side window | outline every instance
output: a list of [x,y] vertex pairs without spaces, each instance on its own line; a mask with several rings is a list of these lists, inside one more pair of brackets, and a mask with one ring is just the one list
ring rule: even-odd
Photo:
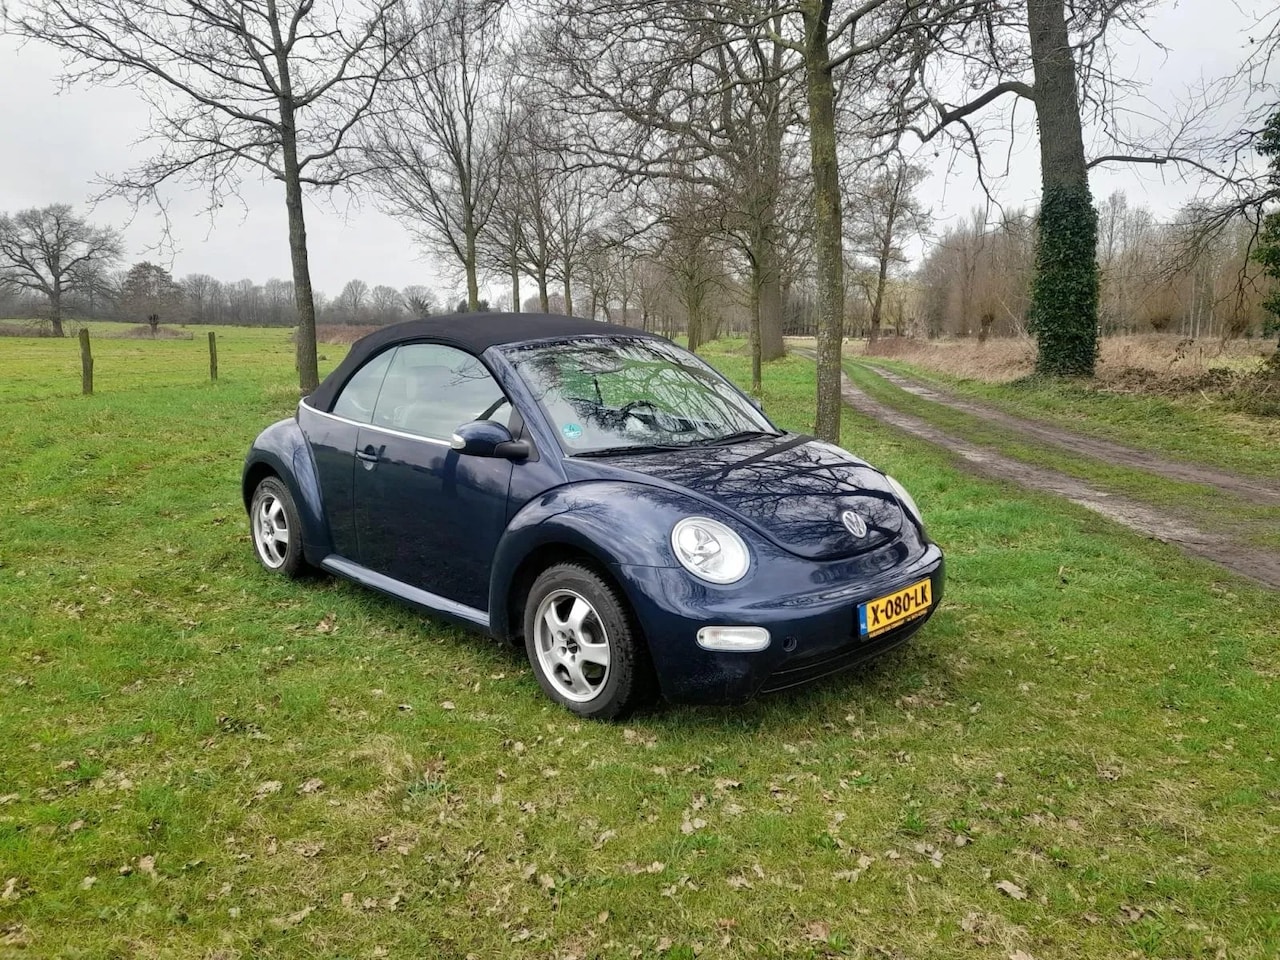
[[506,423],[511,412],[503,393],[485,367],[475,358],[460,350],[438,344],[408,344],[399,348],[388,370],[373,416],[373,424],[439,440],[447,440],[459,425],[478,419],[493,419]]
[[341,391],[332,411],[335,415],[363,423],[371,422],[374,412],[376,402],[387,372],[396,350],[387,350],[371,359],[351,377]]

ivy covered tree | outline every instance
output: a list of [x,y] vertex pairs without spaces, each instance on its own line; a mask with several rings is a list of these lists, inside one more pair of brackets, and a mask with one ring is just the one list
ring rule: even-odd
[[[1253,254],[1255,260],[1262,266],[1264,275],[1277,282],[1277,286],[1264,302],[1265,309],[1272,314],[1273,319],[1266,332],[1272,334],[1280,334],[1280,210],[1268,215],[1263,222],[1261,235]],[[1273,187],[1280,189],[1280,108],[1272,115],[1260,136],[1257,149],[1264,156],[1269,158],[1270,180]]]

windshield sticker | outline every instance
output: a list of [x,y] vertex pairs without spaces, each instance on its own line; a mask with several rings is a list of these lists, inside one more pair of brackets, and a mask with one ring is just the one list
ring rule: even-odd
[[583,434],[583,429],[578,423],[567,423],[560,428],[565,439],[574,440],[580,439]]

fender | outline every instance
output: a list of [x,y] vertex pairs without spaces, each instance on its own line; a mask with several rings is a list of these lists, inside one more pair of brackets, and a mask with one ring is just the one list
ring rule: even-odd
[[492,635],[502,637],[510,634],[509,595],[524,560],[541,547],[558,544],[571,547],[596,558],[608,568],[629,598],[634,585],[625,567],[678,567],[670,542],[671,529],[678,520],[693,513],[723,517],[721,513],[678,491],[635,482],[606,480],[581,482],[558,486],[534,497],[513,516],[495,552],[490,583],[490,622]]
[[323,508],[317,469],[309,446],[295,418],[287,418],[272,424],[257,437],[247,454],[242,475],[242,496],[247,510],[256,485],[268,474],[276,474],[289,489],[299,514],[302,525],[304,555],[308,563],[317,565],[334,550]]

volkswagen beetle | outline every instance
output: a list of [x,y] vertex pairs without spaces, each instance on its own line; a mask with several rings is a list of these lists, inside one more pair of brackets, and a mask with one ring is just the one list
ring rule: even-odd
[[820,678],[897,647],[926,622],[942,598],[944,564],[910,495],[895,480],[837,446],[778,429],[751,400],[700,359],[660,336],[584,319],[523,313],[422,319],[386,327],[360,340],[295,414],[263,430],[249,450],[241,482],[257,559],[270,571],[288,576],[316,567],[524,647],[539,684],[551,698],[583,717],[618,718],[660,694],[672,702],[732,703]]

